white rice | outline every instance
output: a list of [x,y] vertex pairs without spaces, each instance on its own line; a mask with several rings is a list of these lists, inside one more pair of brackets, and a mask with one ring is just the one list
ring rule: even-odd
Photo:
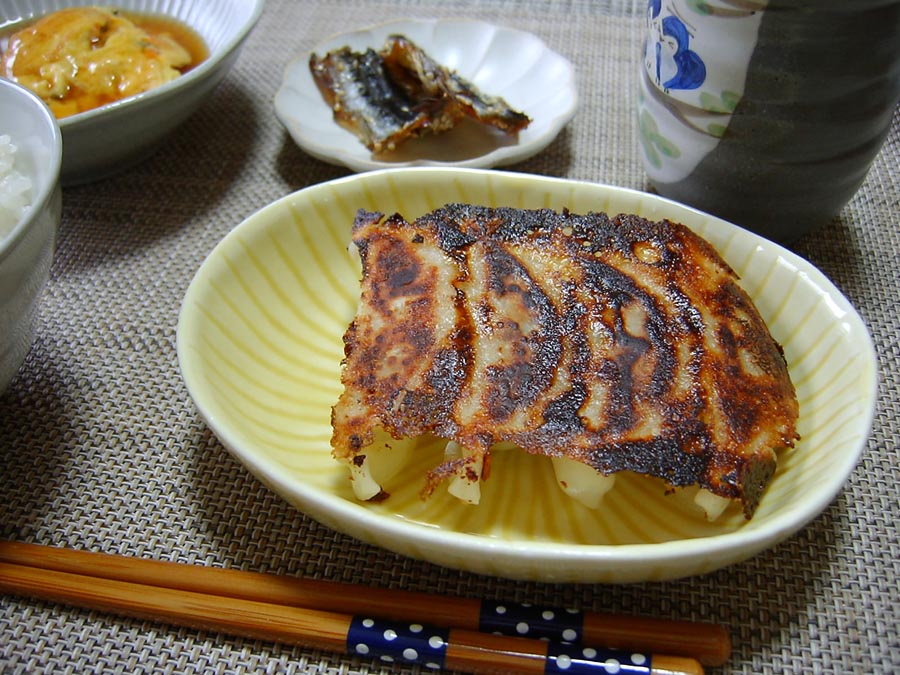
[[9,135],[0,135],[0,242],[8,235],[20,220],[31,202],[31,182],[29,178],[15,169],[14,164],[16,149]]

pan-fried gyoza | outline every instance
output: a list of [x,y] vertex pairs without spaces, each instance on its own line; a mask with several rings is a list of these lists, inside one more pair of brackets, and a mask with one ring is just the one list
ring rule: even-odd
[[369,467],[377,433],[399,439],[428,434],[447,440],[446,457],[427,474],[423,498],[446,482],[451,493],[470,504],[479,502],[481,481],[488,478],[492,448],[509,445],[550,459],[561,489],[594,507],[622,470],[658,477],[671,487],[700,486],[696,501],[713,519],[732,501],[739,501],[746,517],[751,518],[776,467],[778,450],[795,444],[798,406],[783,354],[737,277],[710,244],[683,226],[669,221],[651,222],[636,216],[574,213],[450,204],[409,223],[401,216],[359,211],[351,235],[363,267],[359,308],[344,337],[343,392],[332,412],[334,457],[348,465],[356,497],[364,500],[387,497]]

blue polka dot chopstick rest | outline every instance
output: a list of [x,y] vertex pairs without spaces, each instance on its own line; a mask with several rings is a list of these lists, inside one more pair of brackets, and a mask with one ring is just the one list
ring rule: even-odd
[[703,665],[722,665],[730,655],[731,645],[726,629],[716,624],[590,613],[573,610],[419,593],[143,559],[0,540],[0,591],[183,625],[217,630],[232,634],[348,652],[357,656],[477,673],[566,673],[570,675],[609,673],[653,673],[669,675],[703,673]]

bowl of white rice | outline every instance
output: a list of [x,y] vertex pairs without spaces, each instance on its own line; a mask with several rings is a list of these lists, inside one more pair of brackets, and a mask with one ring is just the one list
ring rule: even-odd
[[49,109],[37,96],[21,86],[0,78],[0,392],[6,389],[21,367],[33,342],[39,300],[48,279],[61,212],[60,176],[62,153],[62,140],[58,123]]

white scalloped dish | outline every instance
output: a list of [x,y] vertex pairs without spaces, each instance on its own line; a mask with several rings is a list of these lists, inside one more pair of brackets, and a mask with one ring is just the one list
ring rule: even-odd
[[509,105],[533,118],[531,124],[516,136],[511,137],[476,123],[463,123],[448,132],[407,141],[393,153],[374,156],[357,137],[334,121],[332,111],[322,97],[309,71],[309,54],[296,57],[287,64],[274,102],[276,114],[299,147],[316,158],[358,171],[407,166],[429,166],[486,167],[506,165],[526,159],[546,148],[574,115],[577,103],[573,65],[530,33],[473,20],[453,20],[397,20],[334,36],[315,46],[311,52],[321,55],[345,45],[359,52],[367,48],[380,49],[389,35],[399,33],[409,38],[442,65],[453,70],[487,94],[503,97]]
[[[358,174],[298,191],[267,206],[231,231],[203,263],[185,296],[176,337],[180,367],[191,396],[214,434],[251,472],[303,512],[338,531],[409,556],[477,573],[554,582],[613,583],[667,579],[705,573],[747,558],[788,537],[819,514],[834,499],[857,462],[869,434],[874,409],[876,374],[874,351],[866,327],[844,296],[812,265],[782,247],[714,217],[649,194],[607,186],[496,171],[440,168],[407,168]],[[479,507],[468,506],[439,489],[428,501],[418,498],[425,472],[441,460],[442,444],[426,439],[411,440],[412,460],[386,488],[391,497],[375,505],[355,500],[346,469],[330,456],[331,410],[341,391],[342,336],[355,312],[359,289],[358,265],[347,252],[350,229],[357,208],[400,213],[411,219],[453,201],[499,206],[635,213],[653,220],[667,218],[682,222],[711,242],[735,269],[785,353],[800,402],[799,444],[780,455],[777,473],[750,522],[734,506],[711,524],[652,480],[623,474],[597,510],[588,509],[562,493],[546,458],[515,451],[496,453]]]

